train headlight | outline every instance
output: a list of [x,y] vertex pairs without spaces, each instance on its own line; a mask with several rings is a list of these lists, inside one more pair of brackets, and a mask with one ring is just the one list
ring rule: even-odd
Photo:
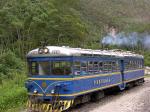
[[48,48],[44,48],[44,53],[49,53],[49,49]]
[[38,51],[39,54],[42,54],[43,53],[43,49],[40,48]]
[[53,88],[51,91],[51,94],[54,94],[55,92],[55,90]]
[[38,93],[37,89],[36,89],[32,92],[36,94],[37,93]]
[[45,54],[49,53],[49,49],[45,47],[46,48],[39,48],[38,53],[41,54],[45,53]]

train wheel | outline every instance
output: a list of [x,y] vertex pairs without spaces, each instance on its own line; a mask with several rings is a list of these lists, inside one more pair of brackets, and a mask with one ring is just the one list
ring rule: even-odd
[[93,93],[91,96],[91,101],[97,101],[104,97],[104,91],[100,91]]

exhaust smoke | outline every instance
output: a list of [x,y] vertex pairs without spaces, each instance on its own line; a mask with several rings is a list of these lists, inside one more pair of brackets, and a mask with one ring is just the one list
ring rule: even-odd
[[149,49],[150,51],[150,34],[144,33],[142,34],[135,32],[127,34],[126,34],[123,32],[116,34],[115,36],[110,33],[102,39],[102,44],[105,45],[111,45],[124,46],[131,47],[135,47],[139,44],[140,44],[144,47],[142,48]]

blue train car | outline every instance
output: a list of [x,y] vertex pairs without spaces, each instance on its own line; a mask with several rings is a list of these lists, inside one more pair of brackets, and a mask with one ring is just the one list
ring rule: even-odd
[[29,72],[29,77],[25,85],[28,91],[29,98],[28,105],[29,109],[34,110],[41,110],[45,112],[50,112],[53,110],[57,110],[61,111],[66,110],[72,106],[75,105],[86,102],[90,100],[98,100],[104,96],[104,90],[110,88],[117,87],[121,90],[123,90],[127,87],[140,84],[144,82],[144,59],[142,55],[135,54],[130,52],[126,52],[117,50],[96,50],[76,48],[63,47],[51,46],[40,48],[33,50],[28,53],[27,57]]

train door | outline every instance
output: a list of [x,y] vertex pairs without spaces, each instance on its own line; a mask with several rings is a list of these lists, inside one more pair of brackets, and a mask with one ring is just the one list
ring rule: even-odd
[[124,68],[125,64],[124,66],[124,60],[120,60],[120,66],[121,78],[121,82],[122,82],[119,87],[120,87],[121,90],[125,89],[124,76]]

